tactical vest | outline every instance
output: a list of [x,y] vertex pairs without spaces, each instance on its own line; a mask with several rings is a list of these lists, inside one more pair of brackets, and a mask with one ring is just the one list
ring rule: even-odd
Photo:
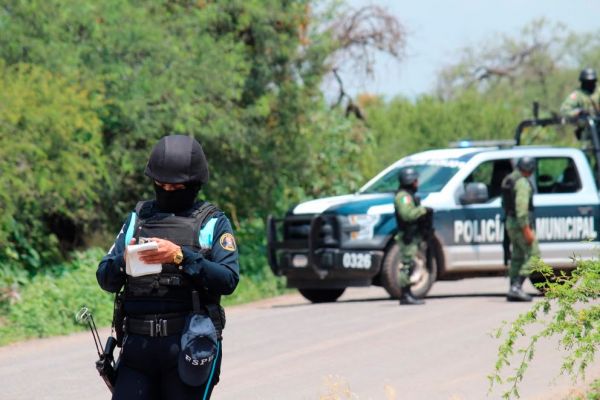
[[[151,213],[153,201],[146,201],[137,203],[135,210],[136,221],[131,223],[128,232],[128,236],[135,237],[138,244],[140,237],[145,238],[156,237],[168,240],[178,245],[209,256],[210,248],[202,248],[200,241],[200,234],[203,223],[221,211],[209,202],[203,202],[189,217],[179,216],[169,213]],[[125,299],[140,298],[160,298],[166,300],[171,300],[189,302],[191,293],[191,279],[181,271],[181,266],[170,263],[162,265],[162,272],[158,274],[148,275],[137,277],[127,276],[124,293]],[[200,294],[200,298],[203,303],[218,303],[218,297],[212,296],[206,291]]]
[[[401,236],[403,242],[407,245],[411,243],[414,239],[419,229],[417,221],[410,222],[403,220],[400,214],[398,209],[394,208],[394,212],[396,215],[396,223],[398,226],[398,232]],[[400,189],[397,193],[404,192],[410,196],[416,207],[421,206],[421,199],[409,191],[405,189]]]
[[[522,176],[517,178],[515,181],[510,175],[505,179],[504,179],[501,185],[501,196],[502,206],[504,210],[506,217],[516,217],[516,198],[515,187],[517,180],[522,178],[527,180],[527,182],[531,187],[531,182],[526,178]],[[533,196],[530,196],[528,208],[530,215],[533,211]],[[533,194],[533,187],[532,192]]]
[[[402,219],[399,213],[399,210],[395,209],[395,214],[398,230],[401,232],[408,233],[408,231],[412,231],[409,233],[414,234],[417,230],[417,225],[416,221],[414,222],[408,222]],[[417,207],[420,206],[420,198],[417,196],[411,193],[405,189],[401,189],[398,193],[400,192],[404,192],[411,197],[412,200]]]

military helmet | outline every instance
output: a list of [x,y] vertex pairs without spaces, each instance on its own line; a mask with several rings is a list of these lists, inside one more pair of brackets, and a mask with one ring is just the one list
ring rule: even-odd
[[534,158],[527,156],[520,158],[517,163],[517,168],[522,171],[532,173],[535,169],[536,164]]
[[170,135],[161,138],[152,150],[151,154],[145,169],[145,174],[158,182],[167,183],[196,183],[203,184],[207,183],[209,176],[208,164],[200,143],[190,136],[182,135]]
[[596,81],[597,79],[597,75],[595,70],[589,67],[584,69],[580,72],[579,80],[580,82],[589,81]]
[[399,174],[398,179],[401,186],[410,186],[414,184],[418,179],[418,175],[417,171],[413,168],[408,168],[402,169]]

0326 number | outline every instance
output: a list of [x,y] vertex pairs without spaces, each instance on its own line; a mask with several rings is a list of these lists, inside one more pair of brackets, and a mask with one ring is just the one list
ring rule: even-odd
[[342,264],[344,268],[359,269],[370,269],[371,265],[372,265],[371,254],[363,253],[344,253],[342,260]]

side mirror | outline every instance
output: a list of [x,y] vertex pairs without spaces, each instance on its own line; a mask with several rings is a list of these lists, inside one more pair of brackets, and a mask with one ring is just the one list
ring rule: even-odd
[[482,183],[478,182],[474,182],[466,184],[465,191],[459,198],[460,203],[464,205],[486,203],[489,199],[488,190],[486,185]]

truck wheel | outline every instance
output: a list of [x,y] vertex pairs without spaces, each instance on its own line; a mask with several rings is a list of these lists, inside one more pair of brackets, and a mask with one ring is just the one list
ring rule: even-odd
[[313,303],[319,303],[334,302],[342,295],[345,290],[345,287],[340,289],[298,289],[302,296]]
[[[411,291],[415,297],[422,298],[428,293],[436,279],[437,275],[437,264],[434,256],[430,266],[427,265],[427,261],[424,252],[419,251],[415,259],[416,266],[411,276],[413,283],[411,287]],[[401,294],[401,290],[399,284],[398,277],[401,265],[400,256],[400,248],[395,242],[386,253],[383,263],[381,275],[381,283],[384,288],[392,298],[399,298]]]

